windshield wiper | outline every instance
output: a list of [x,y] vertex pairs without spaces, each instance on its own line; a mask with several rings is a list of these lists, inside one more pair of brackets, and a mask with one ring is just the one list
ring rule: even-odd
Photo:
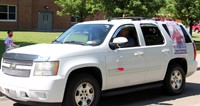
[[64,43],[76,44],[83,45],[87,45],[83,42],[77,41],[65,41]]
[[63,42],[57,40],[57,39],[51,42],[54,43],[61,43],[62,45]]

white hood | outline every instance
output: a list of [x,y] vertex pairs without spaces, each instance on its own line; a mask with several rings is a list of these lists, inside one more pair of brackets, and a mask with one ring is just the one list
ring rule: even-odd
[[95,52],[97,51],[95,50],[90,50],[95,47],[90,46],[86,46],[70,44],[35,44],[37,45],[26,46],[15,49],[14,49],[6,52],[9,53],[13,53],[26,54],[42,56],[53,58],[59,58],[71,56],[81,55],[91,53],[88,51]]

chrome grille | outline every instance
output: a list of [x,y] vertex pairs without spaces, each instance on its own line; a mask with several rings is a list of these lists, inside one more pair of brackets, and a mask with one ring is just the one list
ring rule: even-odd
[[5,59],[4,58],[3,63],[12,64],[20,65],[27,66],[32,66],[33,65],[33,61],[27,60],[15,60],[9,59]]
[[32,71],[28,70],[19,70],[17,69],[13,70],[7,67],[4,67],[3,65],[2,70],[3,72],[8,75],[22,77],[29,77],[30,76],[30,72]]
[[[24,77],[29,77],[31,72],[31,68],[33,64],[33,61],[27,60],[21,60],[7,59],[3,59],[2,70],[2,72],[6,74],[11,76]],[[18,67],[19,65],[20,67],[20,68]]]

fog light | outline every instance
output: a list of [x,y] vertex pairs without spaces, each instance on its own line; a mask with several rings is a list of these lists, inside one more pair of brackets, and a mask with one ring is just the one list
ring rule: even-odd
[[20,91],[20,96],[26,98],[28,98],[28,96],[26,92]]
[[35,92],[35,93],[38,97],[38,98],[42,100],[47,99],[47,94],[44,92]]

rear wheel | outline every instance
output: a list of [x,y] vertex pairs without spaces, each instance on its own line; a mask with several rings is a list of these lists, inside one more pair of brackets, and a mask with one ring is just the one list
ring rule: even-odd
[[96,79],[92,76],[88,74],[81,74],[74,77],[72,78],[69,83],[66,89],[65,96],[63,102],[63,106],[96,106],[98,103],[100,96],[100,88],[98,83]]
[[171,66],[170,66],[167,71],[167,73],[164,80],[164,88],[168,94],[173,95],[181,94],[184,90],[185,86],[185,73],[183,69],[180,65],[176,64],[175,64]]

